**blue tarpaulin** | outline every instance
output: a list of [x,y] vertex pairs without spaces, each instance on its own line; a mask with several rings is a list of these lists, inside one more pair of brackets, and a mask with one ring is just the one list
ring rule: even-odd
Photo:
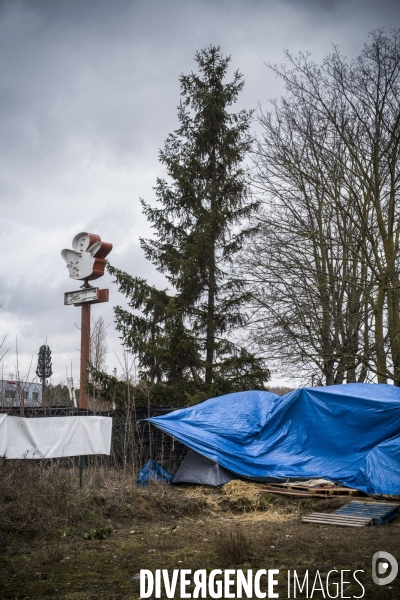
[[195,406],[150,419],[152,423],[195,451],[213,460],[230,471],[242,477],[259,480],[273,478],[279,480],[323,477],[371,494],[400,494],[400,388],[391,385],[358,383],[312,388],[300,388],[281,397],[269,392],[253,391],[234,393],[208,400]]
[[171,483],[173,476],[166,471],[159,463],[152,459],[150,459],[143,467],[140,472],[137,479],[137,485],[141,486],[145,486],[151,481],[155,481],[167,483]]

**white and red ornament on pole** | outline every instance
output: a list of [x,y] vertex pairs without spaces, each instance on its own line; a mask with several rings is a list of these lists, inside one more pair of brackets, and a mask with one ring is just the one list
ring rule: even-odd
[[88,400],[86,386],[89,376],[88,366],[90,358],[90,305],[109,301],[109,290],[90,286],[88,282],[104,275],[106,257],[111,251],[113,247],[110,243],[102,242],[100,236],[86,232],[81,232],[74,237],[72,244],[73,250],[67,249],[62,250],[61,254],[67,265],[70,278],[85,282],[79,290],[65,293],[64,298],[64,305],[82,306],[81,331],[80,389],[79,408],[88,409]]

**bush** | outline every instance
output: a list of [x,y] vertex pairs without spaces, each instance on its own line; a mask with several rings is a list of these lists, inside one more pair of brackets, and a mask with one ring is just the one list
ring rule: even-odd
[[243,564],[250,556],[251,552],[252,542],[245,534],[240,526],[236,526],[235,529],[227,532],[221,531],[216,534],[215,541],[215,548],[216,552],[223,561],[232,564]]

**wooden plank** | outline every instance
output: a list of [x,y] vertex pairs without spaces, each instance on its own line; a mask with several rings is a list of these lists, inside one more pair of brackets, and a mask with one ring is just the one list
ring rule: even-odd
[[[273,489],[277,491],[283,491],[288,492],[286,491],[305,492],[310,493],[310,488],[309,488],[305,486],[291,486],[276,484],[264,484],[262,489]],[[322,487],[321,489],[321,493],[323,491]],[[317,492],[320,490],[316,490]]]
[[395,510],[400,508],[400,504],[387,503],[383,502],[377,502],[372,500],[368,501],[353,500],[345,506],[350,507],[354,507],[355,510],[360,509],[360,510],[365,509],[381,510],[388,509]]
[[[282,495],[287,495],[295,497],[322,498],[327,498],[327,493],[323,490],[316,492],[311,493],[309,490],[305,491],[298,491],[293,488],[291,489],[269,487],[265,487],[260,489],[260,493],[272,493]],[[337,494],[337,497],[348,497],[348,495],[343,495]]]
[[337,525],[360,526],[364,526],[370,523],[368,520],[360,522],[361,521],[355,522],[357,521],[347,520],[338,520],[332,521],[324,519],[321,519],[317,517],[313,517],[315,518],[307,518],[302,520],[305,522],[311,522],[329,525]]
[[283,487],[287,489],[303,490],[307,490],[308,491],[312,489],[311,486],[307,486],[298,484],[295,485],[283,484],[282,488]]
[[370,519],[373,517],[369,516],[361,516],[349,514],[350,515],[339,514],[335,511],[330,513],[318,512],[314,512],[306,516],[313,516],[324,517],[332,519],[336,518],[349,517],[349,518],[358,520],[360,519],[364,520],[365,519]]
[[372,517],[353,517],[350,515],[335,515],[335,513],[312,513],[311,515],[307,515],[302,519],[307,519],[311,517],[321,519],[326,519],[329,521],[341,521],[345,520],[354,521],[372,521]]
[[262,488],[259,492],[265,493],[269,493],[281,495],[289,495],[295,497],[317,497],[326,498],[326,494],[315,494],[311,495],[309,492],[305,492],[290,490],[286,491],[272,488],[273,489],[266,488]]
[[331,523],[338,522],[346,521],[350,522],[361,523],[371,522],[371,518],[359,518],[357,519],[353,518],[339,517],[329,518],[329,516],[321,515],[311,515],[309,516],[303,517],[303,520],[316,519],[323,520],[327,522],[333,522]]
[[307,523],[316,523],[328,525],[354,526],[357,526],[362,527],[368,525],[370,525],[370,521],[367,520],[362,522],[356,522],[349,520],[340,520],[332,521],[321,519],[320,519],[316,517],[314,518],[304,519],[303,522]]
[[320,520],[316,519],[304,519],[304,522],[327,525],[345,526],[352,527],[362,527],[367,525],[369,523],[356,523],[347,521],[339,522],[335,522]]
[[337,515],[333,513],[313,513],[309,515],[301,518],[305,522],[317,523],[322,524],[330,524],[344,526],[358,526],[358,527],[367,525],[372,522],[372,518],[368,517],[356,517],[344,515]]
[[362,527],[367,525],[370,523],[361,522],[341,521],[337,521],[333,522],[320,519],[316,518],[312,519],[308,519],[303,521],[306,523],[314,523],[326,525],[352,526],[353,527]]
[[352,488],[340,487],[314,487],[309,489],[312,494],[317,493],[324,493],[328,495],[350,495],[355,496],[361,493],[357,490]]
[[279,490],[286,490],[301,491],[306,492],[313,495],[319,494],[330,495],[349,495],[356,496],[360,494],[359,490],[352,488],[345,487],[341,486],[309,486],[302,484],[281,484],[277,483],[275,484],[269,484],[267,487],[272,488]]
[[360,491],[352,488],[339,487],[335,487],[330,489],[329,490],[329,495],[334,495],[339,494],[350,495],[355,496],[360,494]]

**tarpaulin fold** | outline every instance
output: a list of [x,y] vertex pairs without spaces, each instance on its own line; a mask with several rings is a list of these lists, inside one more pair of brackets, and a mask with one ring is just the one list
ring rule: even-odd
[[358,383],[314,388],[302,388],[280,397],[269,392],[255,391],[235,393],[209,400],[195,406],[150,419],[152,423],[190,448],[240,476],[255,480],[317,478],[323,477],[371,494],[400,494],[400,388],[391,385]]
[[137,486],[145,486],[152,481],[167,483],[171,483],[173,476],[166,471],[160,464],[153,459],[149,459],[143,467],[140,472],[137,479]]

